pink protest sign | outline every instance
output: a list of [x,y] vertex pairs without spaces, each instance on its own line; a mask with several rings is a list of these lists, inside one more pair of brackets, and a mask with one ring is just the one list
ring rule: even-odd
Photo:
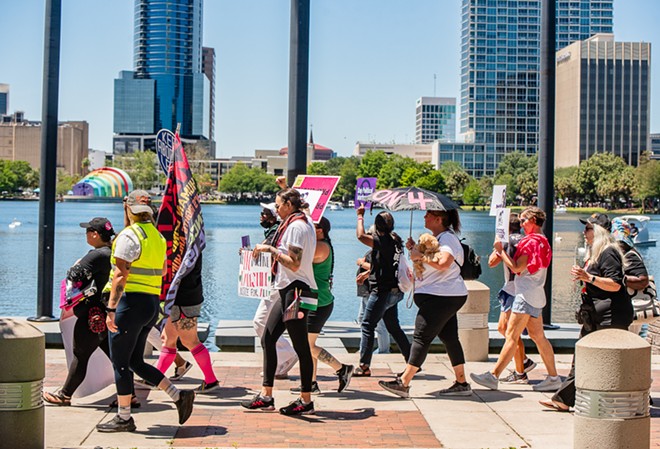
[[318,223],[321,218],[330,199],[335,190],[340,178],[339,176],[326,176],[304,175],[300,175],[296,177],[293,187],[300,192],[304,199],[310,206],[311,216],[314,223]]

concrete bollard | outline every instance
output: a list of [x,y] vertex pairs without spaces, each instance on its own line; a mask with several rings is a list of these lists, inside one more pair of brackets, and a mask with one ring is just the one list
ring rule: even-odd
[[576,393],[574,424],[574,449],[641,449],[650,447],[649,391],[651,384],[651,347],[646,341],[627,331],[616,329],[606,329],[589,334],[577,342],[575,355]]
[[0,317],[0,353],[2,357],[2,369],[0,369],[0,418],[1,440],[0,447],[29,449],[36,448],[43,449],[45,436],[44,407],[42,398],[43,380],[45,376],[45,337],[42,332],[27,322]]
[[483,283],[476,281],[465,281],[468,291],[468,297],[466,303],[457,313],[459,338],[463,348],[465,359],[470,362],[477,361],[488,361],[489,337],[488,320],[488,316],[490,305],[490,289]]

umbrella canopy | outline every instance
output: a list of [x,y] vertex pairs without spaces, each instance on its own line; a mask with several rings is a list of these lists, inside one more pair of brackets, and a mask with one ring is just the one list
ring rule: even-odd
[[412,187],[404,187],[380,190],[374,192],[364,199],[378,204],[391,211],[416,210],[437,210],[444,211],[448,210],[459,209],[459,205],[448,197],[442,194],[411,186]]

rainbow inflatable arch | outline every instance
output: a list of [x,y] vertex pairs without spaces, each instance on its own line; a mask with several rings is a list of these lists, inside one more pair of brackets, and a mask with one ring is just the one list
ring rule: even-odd
[[73,186],[73,194],[77,196],[114,197],[122,197],[128,195],[129,192],[133,190],[133,184],[129,175],[124,171],[120,169],[112,167],[104,167],[91,172],[80,181]]

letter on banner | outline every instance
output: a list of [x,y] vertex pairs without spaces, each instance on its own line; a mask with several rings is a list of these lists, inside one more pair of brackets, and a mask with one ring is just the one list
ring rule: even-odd
[[238,295],[244,297],[262,299],[270,297],[271,287],[272,282],[271,265],[272,261],[270,253],[259,253],[257,258],[253,258],[253,251],[248,250],[241,251],[239,272]]
[[499,208],[496,212],[496,237],[499,241],[504,242],[508,242],[509,238],[509,230],[510,212],[510,208]]

